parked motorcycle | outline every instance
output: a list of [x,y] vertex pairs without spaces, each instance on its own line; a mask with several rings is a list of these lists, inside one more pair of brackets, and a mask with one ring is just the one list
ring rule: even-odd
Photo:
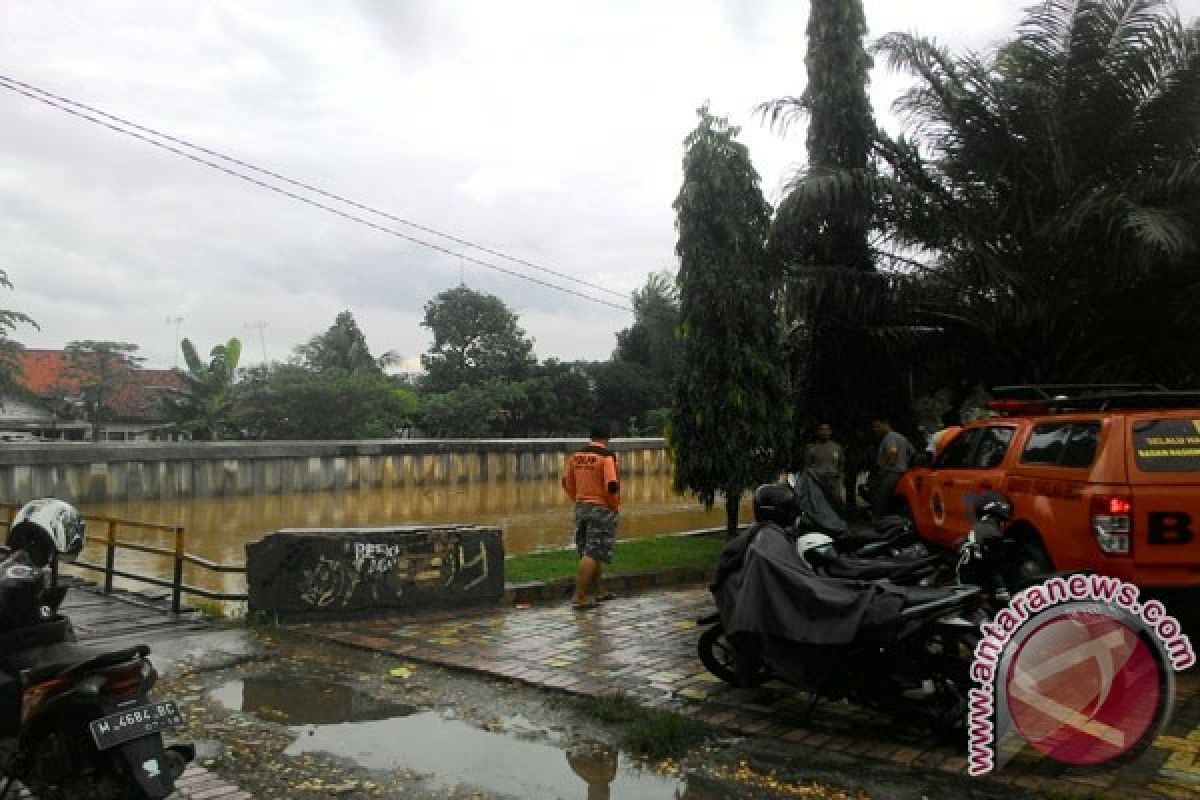
[[881,555],[896,557],[912,557],[928,555],[911,521],[905,517],[892,515],[874,521],[873,530],[867,531],[852,530],[845,520],[838,515],[828,500],[815,473],[810,469],[797,475],[791,487],[797,516],[782,525],[798,534],[819,533],[831,537],[840,553],[857,557],[873,557]]
[[0,800],[6,797],[17,780],[43,800],[104,800],[164,798],[173,791],[175,782],[195,755],[191,744],[164,746],[162,732],[183,725],[182,713],[174,701],[148,699],[157,677],[146,645],[122,649],[105,649],[78,644],[67,618],[58,612],[67,590],[57,585],[58,560],[71,561],[83,550],[86,525],[73,506],[50,497],[29,503],[18,512],[8,538],[9,557],[0,564],[0,775],[7,779],[0,791]]
[[773,487],[761,487],[755,495],[756,525],[729,543],[722,555],[712,590],[718,611],[700,620],[706,627],[698,643],[698,654],[710,673],[735,686],[750,687],[775,678],[809,693],[814,706],[821,699],[843,699],[885,712],[904,723],[919,723],[943,735],[960,741],[965,731],[970,664],[979,636],[979,587],[968,585],[933,588],[902,586],[890,581],[842,580],[819,575],[800,554],[779,520],[787,522],[787,500]]
[[[979,497],[974,508],[976,520],[968,534],[951,547],[906,551],[895,546],[870,545],[852,551],[844,542],[820,533],[804,533],[796,538],[797,551],[819,575],[832,578],[869,581],[884,580],[907,585],[940,586],[969,584],[979,586],[987,602],[983,605],[993,614],[1006,605],[1014,592],[1050,576],[1023,575],[1018,568],[1023,553],[1020,542],[1004,530],[1012,515],[1012,505],[1005,496],[997,492],[990,492]],[[903,540],[903,527],[912,523],[896,517],[898,521],[891,537]]]
[[819,576],[830,578],[863,581],[887,580],[897,584],[930,586],[936,584],[945,567],[945,558],[937,554],[907,553],[895,550],[879,551],[869,548],[846,555],[838,547],[838,542],[825,534],[815,533],[805,533],[795,538],[797,552]]

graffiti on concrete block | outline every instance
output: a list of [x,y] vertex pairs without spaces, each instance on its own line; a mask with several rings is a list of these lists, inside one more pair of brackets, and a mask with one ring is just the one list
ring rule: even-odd
[[461,536],[453,555],[454,570],[445,580],[443,585],[450,586],[457,578],[462,589],[470,589],[482,583],[488,576],[488,554],[486,541],[477,541],[477,551],[474,558],[468,559],[466,553],[466,547],[461,541]]
[[352,595],[357,581],[351,565],[341,560],[321,556],[313,569],[304,571],[304,589],[301,594],[302,599],[307,603],[318,608],[325,608],[333,605],[341,598],[344,605]]
[[322,552],[310,568],[302,570],[300,597],[306,605],[320,609],[369,605],[393,606],[408,592],[471,591],[489,579],[489,546],[487,541],[454,533],[439,532],[425,536],[415,536],[403,542],[386,543],[357,541],[340,541],[334,553]]

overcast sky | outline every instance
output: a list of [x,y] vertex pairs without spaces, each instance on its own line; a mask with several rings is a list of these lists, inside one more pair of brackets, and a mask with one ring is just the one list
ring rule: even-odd
[[[769,201],[777,203],[782,184],[804,158],[803,129],[777,135],[751,112],[758,102],[803,91],[807,3],[789,0],[546,1],[178,2],[62,2],[6,0],[0,7],[0,73],[487,247],[620,292],[625,301],[576,285],[576,289],[624,304],[650,272],[676,266],[673,201],[681,179],[682,144],[703,101],[741,126]],[[631,315],[476,266],[306,206],[7,91],[0,91],[0,262],[16,289],[0,293],[0,306],[29,312],[42,330],[19,329],[14,337],[31,347],[60,347],[72,339],[117,339],[137,343],[150,367],[176,364],[176,331],[204,351],[233,335],[244,340],[243,364],[286,358],[293,346],[326,329],[341,310],[352,310],[375,354],[390,350],[415,360],[431,340],[420,323],[427,300],[460,282],[500,296],[520,317],[539,357],[605,359]],[[1011,32],[1021,15],[1022,0],[865,0],[871,39],[892,30],[916,30],[959,48],[984,48]],[[878,67],[872,77],[872,98],[881,124],[899,129],[888,107],[907,80]],[[1200,14],[1200,0],[1178,0],[1176,6],[1188,18]],[[458,252],[462,246],[400,227]]]

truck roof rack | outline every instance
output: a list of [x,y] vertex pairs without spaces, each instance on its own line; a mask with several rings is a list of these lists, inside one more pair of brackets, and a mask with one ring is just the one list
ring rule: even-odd
[[1020,400],[1055,400],[1100,394],[1138,392],[1168,392],[1167,388],[1159,384],[1114,383],[1116,384],[1031,384],[994,387],[991,391],[993,397]]
[[1101,385],[1040,385],[995,387],[992,394],[997,398],[985,405],[993,410],[1011,414],[1035,414],[1066,413],[1071,411],[1200,408],[1200,390],[1169,390],[1159,385],[1123,384]]

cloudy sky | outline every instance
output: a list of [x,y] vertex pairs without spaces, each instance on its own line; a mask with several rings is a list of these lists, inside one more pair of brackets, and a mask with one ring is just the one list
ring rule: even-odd
[[[0,7],[0,73],[420,224],[621,293],[625,298],[650,272],[675,266],[673,200],[679,188],[682,143],[702,102],[741,126],[771,202],[803,157],[803,129],[773,133],[751,111],[759,101],[803,91],[807,3],[796,0],[608,0],[597,2],[511,0],[160,2],[6,0]],[[498,295],[518,314],[540,357],[604,359],[630,314],[472,264],[289,199],[5,90],[0,96],[0,261],[16,289],[0,293],[0,307],[24,310],[42,326],[14,334],[29,347],[60,347],[72,339],[117,339],[138,343],[150,367],[176,364],[176,335],[192,338],[203,352],[231,336],[243,338],[245,364],[285,358],[295,345],[328,327],[340,310],[351,309],[375,354],[390,350],[414,360],[430,343],[422,307],[435,294],[460,283]],[[1024,0],[865,0],[871,38],[893,30],[916,30],[959,48],[984,48],[1014,29]],[[872,77],[876,116],[892,131],[900,125],[887,108],[907,81],[880,66]],[[558,284],[566,282],[375,216],[373,222]],[[1200,15],[1200,0],[1176,0],[1185,17]],[[625,305],[627,301],[575,283],[575,289]]]

